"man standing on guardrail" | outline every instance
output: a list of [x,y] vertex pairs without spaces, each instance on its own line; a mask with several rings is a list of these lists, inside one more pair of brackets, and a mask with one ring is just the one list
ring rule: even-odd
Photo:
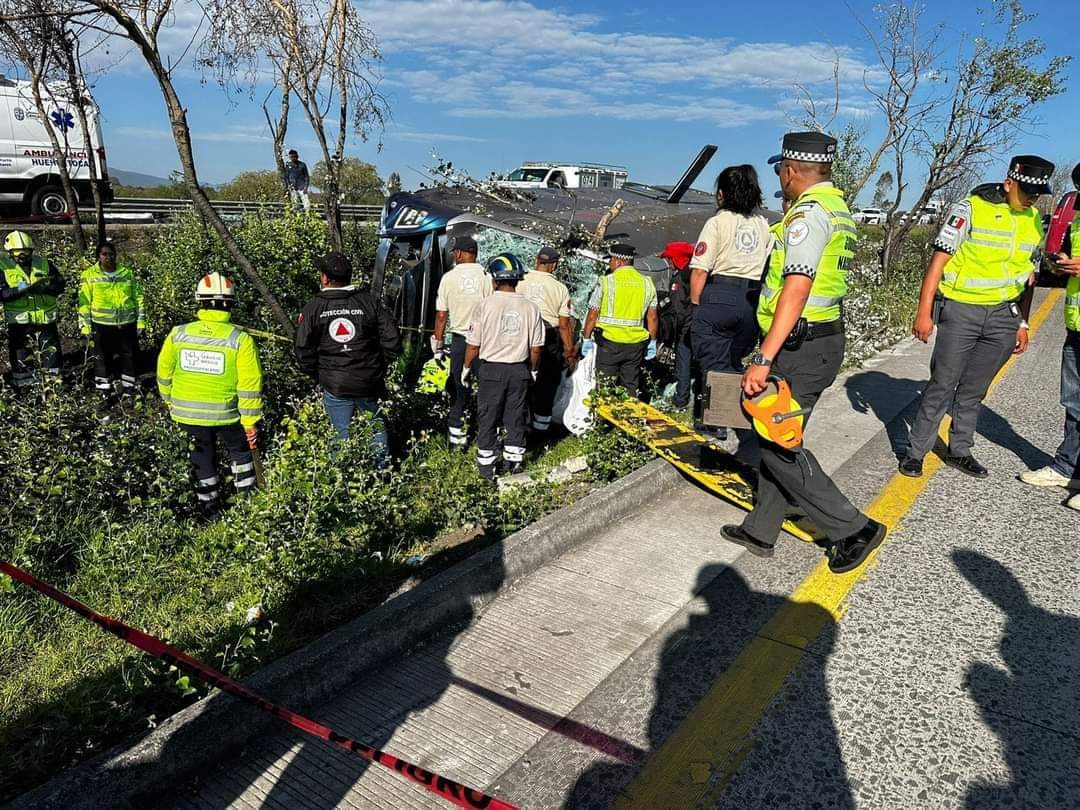
[[7,255],[0,257],[0,294],[7,326],[12,385],[18,390],[30,385],[33,380],[33,365],[38,361],[48,374],[59,376],[61,365],[61,347],[57,321],[57,297],[64,289],[64,281],[57,269],[46,257],[34,255],[34,245],[30,236],[23,231],[13,231],[6,237],[4,245]]
[[129,396],[134,394],[136,386],[136,364],[139,336],[145,327],[142,289],[131,267],[118,263],[115,244],[105,241],[98,248],[98,262],[83,271],[78,300],[78,316],[81,333],[88,338],[93,351],[95,388],[107,403],[111,400],[118,365],[123,394]]
[[308,169],[305,163],[299,160],[298,152],[294,148],[288,152],[288,161],[285,166],[286,184],[291,200],[296,207],[301,207],[307,212],[310,208],[309,188],[310,180]]

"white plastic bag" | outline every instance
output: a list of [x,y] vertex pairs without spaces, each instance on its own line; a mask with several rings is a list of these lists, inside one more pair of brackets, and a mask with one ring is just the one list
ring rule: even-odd
[[588,355],[580,360],[573,374],[563,378],[556,395],[553,407],[553,420],[562,423],[573,435],[582,435],[592,423],[592,414],[584,401],[595,387],[595,350]]

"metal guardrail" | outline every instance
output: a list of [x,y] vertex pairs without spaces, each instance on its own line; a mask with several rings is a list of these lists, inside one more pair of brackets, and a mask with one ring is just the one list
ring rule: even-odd
[[[178,214],[192,210],[195,204],[188,199],[137,198],[119,197],[105,207],[109,219],[115,221],[151,223],[168,221]],[[286,203],[266,201],[257,202],[213,200],[210,204],[227,221],[235,221],[251,214],[268,214],[272,216],[279,216],[284,213]],[[342,218],[346,220],[363,221],[377,220],[382,210],[382,205],[366,205],[344,204],[340,206]],[[313,201],[313,209],[319,204]]]

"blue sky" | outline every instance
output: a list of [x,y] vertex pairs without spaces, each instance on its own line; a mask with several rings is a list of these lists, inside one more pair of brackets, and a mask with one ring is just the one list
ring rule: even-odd
[[[844,110],[857,117],[868,104],[861,88],[863,73],[873,61],[868,43],[853,14],[872,20],[872,3],[808,5],[781,0],[763,5],[640,1],[633,9],[612,0],[588,0],[571,5],[497,0],[355,0],[379,39],[385,55],[382,87],[394,109],[381,152],[355,138],[347,152],[376,164],[383,176],[397,169],[408,188],[423,179],[408,168],[430,165],[432,149],[476,176],[511,169],[526,158],[627,164],[634,180],[672,183],[704,142],[720,146],[707,174],[730,163],[753,162],[763,171],[786,128],[797,81],[824,95],[831,93],[832,52],[840,55]],[[256,88],[252,98],[228,98],[192,67],[179,71],[178,87],[189,112],[201,175],[206,182],[223,182],[242,170],[272,167],[271,145],[260,106],[266,88]],[[132,54],[122,64],[97,78],[94,93],[102,109],[107,148],[112,166],[165,176],[177,164],[164,109],[154,83]],[[1048,122],[1023,137],[1016,151],[1031,151],[1065,162],[1080,160],[1070,149],[1078,123],[1078,66],[1068,67],[1070,92],[1043,105],[1038,115]],[[1026,31],[1045,40],[1051,55],[1075,51],[1075,18],[1060,1],[1029,2],[1026,8],[1040,16]],[[977,29],[976,2],[931,4],[927,19],[945,24],[948,46]],[[318,156],[307,123],[296,116],[289,141],[313,165]],[[179,14],[174,40],[182,42],[192,15]]]

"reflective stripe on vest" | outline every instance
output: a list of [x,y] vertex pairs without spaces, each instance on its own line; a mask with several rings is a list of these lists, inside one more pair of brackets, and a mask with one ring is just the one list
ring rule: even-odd
[[119,265],[111,275],[104,272],[98,263],[84,271],[79,292],[78,312],[81,325],[86,329],[93,323],[111,326],[125,325],[142,321],[141,293],[133,272],[129,266]]
[[[8,323],[24,324],[48,324],[57,321],[57,304],[55,296],[44,294],[31,294],[3,303],[5,319]],[[7,256],[0,256],[0,269],[9,288],[17,288],[21,282],[30,285],[49,278],[48,260],[36,255],[32,259],[30,272],[26,273],[21,267]]]
[[784,282],[783,269],[785,260],[784,235],[792,214],[801,203],[817,202],[830,217],[832,235],[818,263],[811,290],[802,314],[808,321],[816,323],[839,320],[842,316],[841,305],[847,290],[847,272],[853,258],[857,235],[857,229],[840,190],[831,185],[810,188],[794,202],[783,220],[770,228],[776,240],[759,300],[757,318],[759,326],[765,334],[771,326]]
[[[169,337],[179,358],[171,380],[159,380],[171,388],[167,397],[172,417],[178,422],[208,426],[234,424],[243,415],[261,415],[261,408],[258,414],[245,414],[245,410],[238,407],[240,397],[260,397],[258,392],[238,391],[236,387],[237,373],[237,355],[242,331],[228,322],[202,322],[176,327]],[[193,334],[189,328],[208,327],[217,331],[219,336]],[[195,354],[192,365],[185,367],[184,352]]]
[[643,326],[647,288],[647,282],[644,276],[631,266],[619,268],[601,279],[601,290],[600,313],[596,325],[602,328],[604,339],[618,343],[637,343],[648,339],[649,333]]
[[1022,212],[1014,212],[1007,203],[990,202],[977,195],[972,195],[968,200],[971,207],[971,226],[968,237],[946,264],[938,290],[947,298],[976,305],[993,305],[1019,299],[1034,268],[1032,259],[1039,249],[1042,239],[1042,228],[1038,213],[1032,208]]
[[[1080,331],[1080,277],[1070,276],[1067,283],[1064,311],[1064,315],[1066,328],[1072,331]],[[1076,214],[1070,228],[1070,242],[1071,252],[1073,256],[1080,254],[1080,214]]]

